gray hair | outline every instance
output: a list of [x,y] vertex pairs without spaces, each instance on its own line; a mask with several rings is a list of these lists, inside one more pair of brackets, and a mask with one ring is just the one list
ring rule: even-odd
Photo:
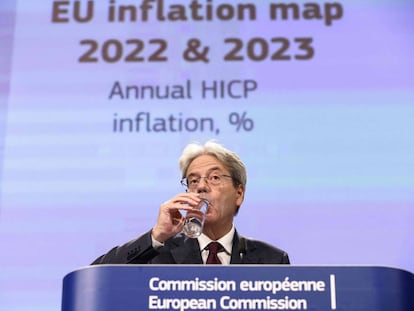
[[236,187],[240,185],[245,189],[247,180],[247,176],[246,169],[244,164],[236,153],[231,151],[215,141],[209,140],[203,145],[199,143],[191,143],[186,146],[183,151],[179,159],[179,166],[182,174],[182,178],[186,178],[187,171],[189,166],[194,159],[202,155],[211,155],[217,158],[229,171],[233,181],[233,185]]

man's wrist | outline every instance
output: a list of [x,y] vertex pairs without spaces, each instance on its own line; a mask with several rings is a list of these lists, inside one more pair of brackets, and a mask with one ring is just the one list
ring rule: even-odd
[[159,235],[158,235],[153,231],[155,231],[154,228],[151,232],[151,236],[152,244],[153,248],[157,249],[158,248],[163,247],[164,245],[163,241],[160,241]]

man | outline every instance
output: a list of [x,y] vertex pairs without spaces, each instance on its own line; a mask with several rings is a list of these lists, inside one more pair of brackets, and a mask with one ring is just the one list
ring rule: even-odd
[[[180,168],[182,173],[182,184],[187,187],[186,193],[181,193],[161,204],[156,225],[147,233],[121,246],[116,247],[95,260],[92,264],[201,264],[205,263],[226,264],[289,264],[289,259],[287,253],[264,242],[245,238],[238,234],[233,225],[233,220],[243,202],[246,184],[246,170],[244,165],[237,155],[216,142],[209,141],[204,146],[199,144],[190,144],[184,149],[179,161]],[[202,234],[197,238],[188,238],[182,232],[185,220],[180,211],[186,211],[190,210],[199,204],[202,198],[208,198],[209,203]]]

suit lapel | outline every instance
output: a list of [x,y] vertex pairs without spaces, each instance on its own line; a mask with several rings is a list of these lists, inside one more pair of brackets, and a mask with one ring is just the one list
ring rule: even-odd
[[[245,238],[241,236],[235,230],[235,235],[233,241],[232,252],[230,264],[249,264],[258,263],[262,260],[256,256],[254,251],[255,249],[254,243],[253,245],[250,240]],[[240,243],[244,243],[243,247],[241,247]]]
[[239,236],[237,232],[238,231],[235,231],[233,241],[232,250],[231,255],[230,264],[240,264],[241,262],[239,251],[240,247],[239,246]]

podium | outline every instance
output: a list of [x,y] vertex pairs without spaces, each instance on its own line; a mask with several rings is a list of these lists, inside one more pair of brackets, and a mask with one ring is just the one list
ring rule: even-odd
[[82,268],[66,275],[63,280],[62,311],[99,311],[190,310],[316,310],[320,311],[331,310],[354,311],[414,311],[414,274],[403,270],[386,267],[354,266],[289,266],[267,265],[236,265],[224,266],[186,265],[99,265]]

